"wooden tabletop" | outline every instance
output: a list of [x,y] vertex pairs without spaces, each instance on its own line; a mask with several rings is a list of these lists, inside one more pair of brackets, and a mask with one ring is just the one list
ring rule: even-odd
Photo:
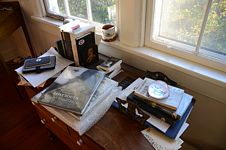
[[[145,128],[140,124],[131,118],[127,116],[115,108],[111,107],[100,121],[95,125],[88,131],[84,134],[87,136],[98,144],[105,148],[105,149],[114,150],[122,149],[127,150],[149,150],[154,149],[150,143],[145,138],[140,131],[141,131]],[[135,79],[143,75],[145,73],[144,72],[133,67],[126,65],[123,64],[122,67],[124,71],[117,76],[113,79],[119,82],[128,77]]]
[[106,149],[113,150],[117,150],[122,149],[127,150],[149,150],[154,149],[151,144],[147,141],[140,131],[142,131],[144,128],[138,123],[122,113],[118,110],[114,108],[110,108],[103,118],[86,133],[85,134],[91,139],[101,146]]

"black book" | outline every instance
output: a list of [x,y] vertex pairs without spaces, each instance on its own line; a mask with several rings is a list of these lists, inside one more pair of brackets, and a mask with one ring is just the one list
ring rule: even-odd
[[165,112],[158,106],[153,107],[146,103],[142,100],[141,99],[141,98],[135,95],[134,96],[134,92],[130,94],[127,98],[127,100],[131,102],[136,105],[136,106],[149,113],[166,122],[170,124],[171,125],[175,124],[177,120],[178,119],[173,118],[173,116],[166,112]]
[[76,39],[77,51],[78,56],[79,60],[79,65],[86,67],[87,67],[98,62],[99,60],[98,52],[98,48],[96,44],[95,43],[95,37],[94,32],[91,32],[78,39]]

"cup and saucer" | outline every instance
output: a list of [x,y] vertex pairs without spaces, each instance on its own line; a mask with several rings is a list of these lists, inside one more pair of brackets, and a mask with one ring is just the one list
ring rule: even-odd
[[103,26],[102,29],[102,40],[106,42],[111,42],[116,40],[117,36],[116,27],[115,26],[110,24],[107,24]]

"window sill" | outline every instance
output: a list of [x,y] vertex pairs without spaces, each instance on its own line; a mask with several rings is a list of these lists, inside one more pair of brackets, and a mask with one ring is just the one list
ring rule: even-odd
[[122,44],[118,41],[112,42],[107,42],[101,41],[101,43],[124,51],[141,57],[169,67],[190,75],[195,77],[206,81],[222,87],[226,89],[226,73],[207,67],[196,63],[191,62],[175,56],[171,55],[152,49],[143,47],[144,48],[133,48]]
[[[137,56],[140,58],[144,58],[153,62],[172,68],[188,75],[197,79],[200,79],[206,82],[211,84],[210,87],[206,87],[206,85],[198,85],[193,90],[197,91],[201,89],[200,93],[211,93],[211,97],[215,99],[217,99],[224,103],[226,103],[225,99],[226,97],[223,93],[225,93],[226,85],[226,73],[195,63],[191,62],[175,56],[171,55],[152,49],[143,47],[144,48],[134,48],[127,46],[123,44],[118,41],[112,42],[105,42],[101,41],[101,45],[102,44],[118,49],[119,50],[121,50],[117,52],[113,50],[108,50],[111,51],[107,54],[114,56],[115,55],[117,56],[118,52],[123,52]],[[43,17],[45,18],[32,16],[31,18],[35,21],[52,26],[52,27],[57,28],[63,24],[62,21],[57,20],[45,17]],[[100,33],[96,32],[97,37],[96,40],[98,44],[101,39]],[[107,49],[100,50],[100,47],[98,51],[104,54]],[[215,91],[211,90],[213,91],[210,90],[216,88],[221,90]],[[211,86],[211,85],[215,85],[216,86]],[[53,31],[48,31],[51,32]],[[202,88],[205,87],[207,88]]]
[[32,19],[38,22],[47,24],[55,27],[58,27],[64,24],[63,23],[62,21],[47,17],[43,17],[31,16]]
[[[63,21],[62,21],[48,17],[43,17],[31,16],[32,19],[38,22],[47,24],[48,25],[55,26],[53,27],[58,27],[62,25],[63,25]],[[100,26],[101,25],[94,24],[96,29],[95,29],[96,31],[94,32],[98,35],[101,35]],[[83,22],[85,21],[79,20],[82,22]],[[84,22],[86,23],[88,23],[88,22]]]

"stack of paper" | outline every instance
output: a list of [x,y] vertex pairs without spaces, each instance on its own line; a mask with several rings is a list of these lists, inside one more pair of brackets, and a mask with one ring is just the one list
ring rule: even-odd
[[156,130],[152,128],[148,128],[146,129],[140,132],[142,132],[142,133],[145,137],[152,145],[156,150],[177,150],[181,148],[181,144],[182,145],[184,141],[181,139],[180,138],[176,140],[173,140],[156,131]]

